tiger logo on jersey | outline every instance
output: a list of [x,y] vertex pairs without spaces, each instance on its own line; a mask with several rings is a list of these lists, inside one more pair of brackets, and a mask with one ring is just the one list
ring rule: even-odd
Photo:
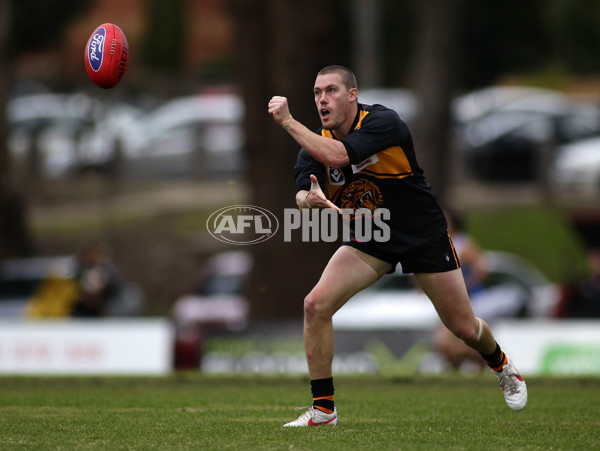
[[362,208],[372,211],[383,206],[383,196],[379,188],[374,183],[367,179],[361,178],[347,185],[342,194],[341,199],[341,208],[352,209],[356,210]]

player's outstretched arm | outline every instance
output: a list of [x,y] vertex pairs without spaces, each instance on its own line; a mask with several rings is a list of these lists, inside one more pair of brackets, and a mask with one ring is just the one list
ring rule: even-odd
[[268,112],[272,115],[275,122],[281,126],[293,137],[296,142],[318,161],[332,168],[340,168],[349,164],[349,159],[344,145],[339,141],[327,138],[319,135],[310,130],[292,117],[289,110],[287,98],[279,96],[274,96],[270,101],[268,105]]

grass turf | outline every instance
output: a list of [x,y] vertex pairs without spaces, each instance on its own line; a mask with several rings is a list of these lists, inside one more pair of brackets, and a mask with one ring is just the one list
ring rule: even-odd
[[209,377],[198,374],[184,373],[162,378],[96,377],[0,377],[0,449],[101,449],[105,450],[232,449],[306,450],[395,449],[588,449],[600,447],[600,379],[528,379],[530,403],[521,413],[507,408],[492,374],[464,377],[450,376],[408,379],[369,377],[336,377],[336,403],[340,416],[340,426],[333,428],[282,428],[282,424],[301,414],[292,407],[310,402],[308,383],[304,378],[268,377]]

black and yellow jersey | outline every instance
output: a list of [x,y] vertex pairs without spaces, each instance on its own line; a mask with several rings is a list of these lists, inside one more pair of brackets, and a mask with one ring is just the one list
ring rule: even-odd
[[[391,229],[391,237],[388,243],[368,243],[388,253],[411,253],[447,234],[447,224],[442,210],[417,161],[409,128],[396,112],[381,105],[369,105],[359,104],[358,112],[349,134],[341,140],[348,153],[350,164],[342,168],[328,167],[316,160],[304,149],[300,150],[295,168],[296,190],[309,190],[311,185],[309,175],[314,174],[323,190],[339,208],[353,209],[366,208],[372,211],[378,208],[387,208],[390,212],[390,218],[387,222]],[[316,133],[329,138],[336,139],[329,130],[321,128]]]

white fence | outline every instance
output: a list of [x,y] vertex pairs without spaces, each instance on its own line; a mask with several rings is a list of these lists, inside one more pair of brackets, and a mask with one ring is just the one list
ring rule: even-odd
[[523,374],[560,376],[565,375],[589,375],[600,376],[600,321],[568,320],[558,320],[554,321],[522,321],[500,322],[492,327],[497,340]]
[[0,374],[137,374],[158,375],[172,372],[174,335],[171,323],[166,320],[129,319],[127,320],[88,320],[42,321],[0,321]]

